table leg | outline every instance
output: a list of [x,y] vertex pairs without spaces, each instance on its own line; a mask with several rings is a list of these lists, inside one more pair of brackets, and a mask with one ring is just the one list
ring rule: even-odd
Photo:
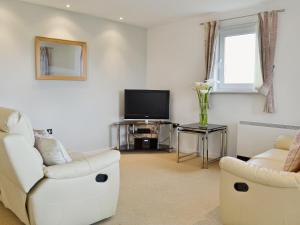
[[220,157],[223,157],[224,155],[224,130],[222,130],[220,136],[221,134],[221,148]]
[[208,147],[209,149],[208,142],[208,133],[207,131],[205,137],[206,135],[205,139],[206,137],[206,169],[208,169],[208,150],[209,152]]
[[206,136],[202,135],[202,168],[205,168],[205,137]]
[[200,134],[198,134],[197,139],[197,155],[199,158],[200,154],[200,150],[201,152],[200,147]]
[[121,127],[119,124],[118,126],[117,130],[118,129],[117,133],[118,139],[118,150],[121,150],[121,139],[120,141],[121,136],[120,131],[121,133],[120,129],[121,131]]
[[180,149],[180,131],[177,131],[177,163],[179,163]]
[[114,126],[112,125],[110,125],[109,128],[109,146],[112,147],[112,145],[114,149],[117,147],[113,146],[113,141],[112,143],[113,137],[113,130]]
[[130,145],[130,144],[129,141],[130,143],[129,138],[129,125],[126,125],[126,142],[127,148],[129,151]]
[[172,125],[173,127],[172,123],[170,126],[169,124],[169,152],[172,152],[172,148],[173,150],[172,145]]
[[157,125],[157,150],[159,150],[160,144],[159,145],[160,139],[159,141],[160,133],[160,129],[161,129],[160,125],[161,124]]
[[225,139],[224,137],[225,141],[225,145],[224,156],[227,156],[227,152],[228,140],[228,131],[226,127],[225,132]]

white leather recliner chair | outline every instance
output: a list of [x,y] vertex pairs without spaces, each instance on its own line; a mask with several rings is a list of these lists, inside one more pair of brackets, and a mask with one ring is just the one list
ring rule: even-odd
[[223,158],[220,163],[221,171],[220,195],[221,207],[221,214],[223,225],[300,225],[300,173],[288,172],[283,171],[285,161],[288,155],[289,147],[292,141],[292,137],[286,136],[280,136],[275,143],[274,148],[255,156],[246,163],[235,158],[227,157]]
[[73,161],[67,164],[45,167],[40,154],[34,147],[34,136],[32,127],[26,116],[19,112],[4,108],[0,108],[0,201],[18,217],[21,221],[27,225],[86,225],[91,224],[114,215],[115,213],[118,200],[119,188],[119,163],[120,155],[118,151],[111,150],[103,152],[99,151],[84,153],[70,153]]

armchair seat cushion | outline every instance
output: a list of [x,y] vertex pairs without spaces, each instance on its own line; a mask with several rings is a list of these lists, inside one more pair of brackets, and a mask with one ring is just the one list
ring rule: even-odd
[[265,168],[274,170],[279,171],[283,171],[284,163],[285,162],[270,160],[271,159],[257,158],[256,159],[252,159],[248,161],[248,164],[261,168]]
[[85,158],[90,157],[98,155],[102,153],[104,153],[108,151],[109,151],[113,150],[109,148],[106,149],[96,150],[87,151],[83,152],[73,151],[68,149],[68,152],[73,161],[79,161],[77,160],[87,159]]
[[285,162],[286,159],[288,154],[288,151],[283,150],[274,148],[266,151],[260,154],[253,157],[252,159],[265,159],[277,161],[281,162]]
[[281,171],[283,170],[284,164],[288,154],[288,151],[283,150],[279,149],[270,149],[270,150],[255,156],[247,162],[250,164],[260,167]]
[[109,166],[114,163],[117,163],[120,159],[120,152],[113,150],[108,151],[94,151],[91,153],[71,153],[70,155],[74,157],[72,162],[60,165],[49,166],[44,168],[45,177],[55,179],[61,179],[72,178],[89,175]]

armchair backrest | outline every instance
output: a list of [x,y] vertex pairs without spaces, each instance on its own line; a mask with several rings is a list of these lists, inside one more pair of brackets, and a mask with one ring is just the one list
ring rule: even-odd
[[34,138],[33,129],[30,122],[27,117],[23,114],[14,110],[3,108],[0,107],[0,186],[1,200],[7,208],[10,208],[25,224],[27,223],[26,202],[26,198],[27,194],[36,183],[44,177],[43,168],[43,162],[40,154],[34,147]]
[[18,134],[24,136],[27,142],[32,146],[34,145],[34,136],[33,129],[29,120],[25,115],[12,109],[11,109],[0,107],[0,131],[7,134]]
[[275,142],[274,145],[275,148],[283,150],[289,150],[290,147],[293,141],[294,137],[290,135],[282,135],[278,137]]

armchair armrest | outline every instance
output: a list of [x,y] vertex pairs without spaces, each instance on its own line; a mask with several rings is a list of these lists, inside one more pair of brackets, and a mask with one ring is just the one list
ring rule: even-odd
[[291,145],[293,140],[293,136],[287,135],[282,135],[278,137],[275,142],[274,145],[275,148],[285,150],[289,150],[290,146]]
[[229,157],[223,157],[220,162],[220,166],[222,170],[227,172],[238,177],[243,178],[252,182],[268,186],[276,187],[281,188],[300,188],[300,174],[282,171],[276,171],[271,169],[258,167],[249,163],[244,162],[235,158]]
[[120,159],[120,155],[119,151],[111,150],[107,151],[101,152],[95,155],[91,155],[89,156],[88,154],[83,158],[79,160],[72,161],[72,162],[60,165],[56,165],[47,167],[44,168],[44,173],[45,177],[53,179],[63,179],[79,177],[88,175],[96,172],[111,165],[112,164],[117,163]]

